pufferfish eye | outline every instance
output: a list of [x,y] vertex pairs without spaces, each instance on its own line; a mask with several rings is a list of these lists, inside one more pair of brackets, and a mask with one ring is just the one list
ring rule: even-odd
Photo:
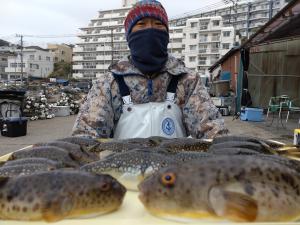
[[175,183],[176,179],[176,175],[173,173],[166,173],[162,175],[161,178],[161,182],[164,186],[168,187],[172,187]]
[[108,191],[110,189],[111,185],[108,183],[102,183],[100,186],[100,190],[103,191]]

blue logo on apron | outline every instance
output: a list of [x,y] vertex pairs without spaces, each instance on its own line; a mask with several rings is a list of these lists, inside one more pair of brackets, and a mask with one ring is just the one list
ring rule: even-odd
[[165,118],[162,122],[162,128],[163,132],[167,135],[171,135],[173,134],[175,130],[175,126],[174,121],[170,118]]

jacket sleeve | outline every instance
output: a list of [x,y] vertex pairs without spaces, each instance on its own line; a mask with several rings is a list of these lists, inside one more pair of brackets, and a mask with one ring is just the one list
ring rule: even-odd
[[188,75],[187,82],[185,86],[186,92],[186,96],[185,103],[183,107],[183,120],[187,130],[188,135],[192,136],[194,138],[213,138],[219,135],[227,134],[228,130],[225,128],[224,121],[216,106],[213,103],[208,93],[206,88],[201,82],[200,75],[194,74],[196,75]]
[[114,124],[114,111],[112,107],[111,96],[111,86],[109,80],[104,78],[108,76],[103,76],[101,80],[98,80],[94,82],[92,87],[87,96],[86,100],[80,109],[73,128],[72,133],[73,136],[88,136],[98,138],[108,138],[111,136]]

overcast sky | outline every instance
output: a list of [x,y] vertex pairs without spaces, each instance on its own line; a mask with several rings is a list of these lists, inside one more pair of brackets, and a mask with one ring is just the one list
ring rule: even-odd
[[[80,32],[77,28],[87,26],[90,20],[97,17],[99,10],[120,8],[123,0],[0,0],[0,38],[9,41],[13,43],[17,43],[19,39],[15,38],[15,34],[35,35],[75,35]],[[223,0],[160,0],[166,9],[170,18],[179,15],[202,8],[215,3],[221,3]],[[34,44],[39,45],[44,45],[48,42],[59,43],[74,43],[78,40],[74,37],[63,37],[47,39],[45,38],[40,38],[24,37],[25,45],[30,45]]]

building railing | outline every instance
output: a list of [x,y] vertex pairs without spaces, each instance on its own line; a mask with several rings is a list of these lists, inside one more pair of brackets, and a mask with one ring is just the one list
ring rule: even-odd
[[211,41],[215,41],[216,42],[220,41],[220,37],[213,37],[212,36]]

